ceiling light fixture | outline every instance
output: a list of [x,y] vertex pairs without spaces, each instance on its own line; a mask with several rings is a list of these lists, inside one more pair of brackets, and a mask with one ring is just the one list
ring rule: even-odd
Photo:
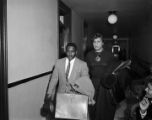
[[110,24],[114,24],[118,21],[118,17],[117,16],[116,11],[109,11],[108,21]]
[[115,33],[113,36],[114,41],[115,39],[116,41],[118,37]]

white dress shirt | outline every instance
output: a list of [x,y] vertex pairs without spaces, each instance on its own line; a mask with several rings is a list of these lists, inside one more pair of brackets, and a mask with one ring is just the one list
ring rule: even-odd
[[[70,63],[70,68],[68,76],[68,79],[70,77],[73,67],[75,59],[75,58],[71,60]],[[66,59],[65,66],[65,71],[66,71],[68,64],[69,61],[67,57]]]

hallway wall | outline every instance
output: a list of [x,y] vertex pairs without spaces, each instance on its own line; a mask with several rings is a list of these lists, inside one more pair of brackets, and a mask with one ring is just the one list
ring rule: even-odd
[[[15,86],[8,88],[9,114],[9,120],[41,120],[42,118],[40,115],[40,108],[43,104],[44,96],[47,85],[49,79],[49,75],[48,75],[34,79],[25,83],[21,82],[34,76],[37,76],[46,72],[51,71],[55,63],[55,61],[58,57],[58,0],[7,0],[7,31],[8,37],[7,35],[8,49],[8,76],[9,86],[16,84]],[[21,83],[23,84],[17,84]]]
[[149,10],[149,13],[147,16],[146,21],[144,21],[142,25],[140,27],[139,31],[136,32],[132,37],[131,42],[130,40],[131,45],[132,53],[133,56],[137,56],[145,61],[149,63],[152,63],[152,46],[151,48],[152,44],[152,14],[150,12],[152,10],[152,6]]
[[21,79],[29,77],[49,71],[53,66],[55,61],[58,56],[57,54],[58,52],[58,18],[58,13],[57,1],[55,0],[46,0],[42,2],[41,0],[8,0],[7,7],[7,20],[8,48],[8,75],[9,79],[9,83],[14,82]]
[[83,28],[84,30],[83,25],[84,21],[83,18],[74,11],[72,9],[72,41],[76,43],[78,48],[78,57],[83,59],[84,55],[83,47],[84,39],[84,32]]
[[50,75],[48,75],[43,77],[42,77],[26,83],[10,88],[9,87],[8,93],[9,91],[9,120],[42,120],[43,118],[40,114],[40,109],[42,106],[44,101],[44,97],[46,89]]

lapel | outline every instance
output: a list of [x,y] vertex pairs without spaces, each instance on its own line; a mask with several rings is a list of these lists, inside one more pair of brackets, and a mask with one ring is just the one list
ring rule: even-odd
[[65,57],[61,63],[61,70],[62,72],[64,77],[66,78],[65,71],[65,67],[66,59]]
[[75,80],[76,72],[76,70],[78,66],[78,61],[76,57],[73,65],[73,68],[70,75],[69,80],[69,82],[71,82]]

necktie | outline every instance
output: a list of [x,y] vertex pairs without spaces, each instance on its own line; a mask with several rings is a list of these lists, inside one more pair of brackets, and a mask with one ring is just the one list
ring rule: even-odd
[[66,78],[68,81],[68,77],[70,69],[70,61],[68,61],[68,65],[66,71]]

